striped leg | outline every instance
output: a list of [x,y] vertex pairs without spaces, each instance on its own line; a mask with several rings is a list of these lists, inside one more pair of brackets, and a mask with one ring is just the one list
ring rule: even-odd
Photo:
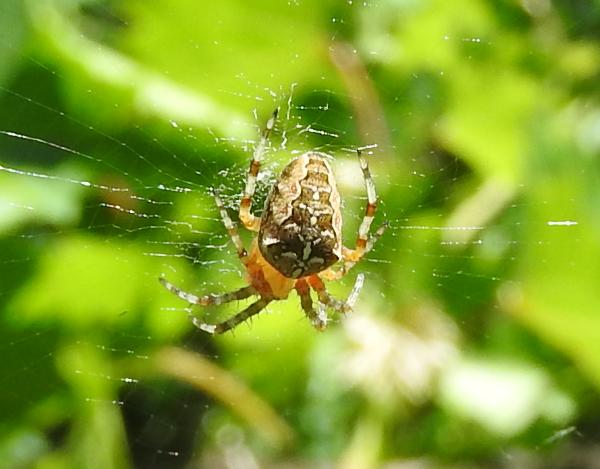
[[171,292],[188,303],[202,306],[217,305],[237,300],[241,300],[257,294],[257,292],[253,287],[248,286],[232,292],[220,294],[209,294],[200,297],[182,290],[172,284],[163,277],[159,277],[159,281],[164,287]]
[[377,207],[377,197],[375,187],[369,168],[367,159],[362,154],[359,148],[357,154],[365,182],[367,193],[367,204],[365,214],[359,229],[355,250],[347,250],[344,257],[348,260],[356,262],[366,253],[369,239],[369,232]]
[[369,168],[367,159],[362,154],[358,148],[357,153],[365,182],[367,193],[367,204],[364,217],[359,228],[355,249],[343,248],[343,256],[344,264],[340,270],[335,270],[329,269],[322,273],[322,277],[328,280],[335,280],[342,277],[371,250],[374,244],[381,236],[388,225],[385,223],[377,229],[373,235],[369,236],[370,229],[377,207],[377,197],[374,183]]
[[317,311],[315,311],[310,293],[310,288],[305,279],[301,279],[295,282],[295,288],[301,300],[301,305],[306,315],[317,330],[323,330],[326,328],[328,319],[323,307],[322,303],[319,302]]
[[234,328],[242,322],[257,314],[265,308],[268,304],[272,301],[261,297],[260,299],[250,305],[245,309],[231,318],[218,324],[209,324],[201,322],[198,318],[192,318],[194,325],[200,329],[211,334],[220,334],[225,332]]
[[341,301],[335,298],[328,293],[323,282],[318,275],[313,275],[309,277],[310,286],[316,291],[320,302],[340,313],[346,313],[351,312],[359,293],[362,288],[364,281],[364,274],[360,273],[357,277],[353,288],[346,301]]
[[255,232],[259,231],[260,225],[260,219],[256,217],[251,213],[252,201],[256,187],[256,182],[260,167],[262,158],[265,152],[269,136],[274,126],[275,121],[277,117],[279,109],[277,107],[271,117],[267,122],[260,139],[254,151],[252,160],[249,168],[243,197],[240,204],[239,217],[246,228]]
[[216,204],[220,212],[223,223],[227,230],[229,235],[235,246],[239,258],[244,262],[247,258],[248,255],[246,250],[244,247],[236,226],[235,226],[226,210],[217,190],[213,188],[213,194],[215,198]]
[[353,251],[344,247],[343,252],[344,263],[340,269],[336,270],[330,268],[320,273],[319,275],[326,280],[337,280],[346,275],[351,268],[372,249],[374,245],[384,233],[389,224],[385,221],[367,241],[363,254],[356,261],[352,256]]

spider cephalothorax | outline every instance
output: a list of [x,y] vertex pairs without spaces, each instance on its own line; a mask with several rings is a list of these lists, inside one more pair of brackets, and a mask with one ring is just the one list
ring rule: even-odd
[[[269,193],[262,216],[258,218],[250,212],[261,160],[277,114],[277,110],[267,123],[253,156],[239,212],[240,219],[246,228],[258,233],[248,254],[243,245],[236,228],[225,209],[219,196],[215,191],[215,199],[225,226],[246,269],[249,285],[236,291],[219,295],[210,294],[201,297],[182,291],[161,277],[160,281],[169,290],[190,303],[202,305],[216,305],[253,296],[259,296],[258,300],[231,318],[219,324],[205,324],[193,316],[192,321],[199,328],[210,333],[221,333],[233,328],[243,321],[258,313],[273,300],[285,299],[294,288],[299,294],[303,310],[317,329],[323,330],[327,323],[325,305],[343,314],[351,309],[363,282],[363,274],[358,274],[353,290],[345,302],[333,298],[326,290],[322,279],[331,280],[340,278],[364,256],[384,231],[384,224],[369,238],[369,231],[376,209],[377,197],[366,159],[357,151],[367,190],[367,206],[365,215],[360,226],[355,249],[344,248],[342,244],[342,219],[340,207],[340,197],[332,171],[324,153],[308,152],[292,160],[284,169]],[[319,308],[315,311],[310,293],[311,288],[317,292]],[[331,270],[331,266],[340,260],[344,262],[338,270]]]

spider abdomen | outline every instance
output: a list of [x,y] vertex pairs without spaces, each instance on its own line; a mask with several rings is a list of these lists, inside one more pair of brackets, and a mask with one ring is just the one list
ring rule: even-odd
[[298,278],[317,273],[329,267],[341,258],[341,236],[342,220],[340,206],[340,198],[331,167],[325,159],[326,155],[315,152],[307,152],[291,161],[284,169],[268,196],[261,220],[258,243],[261,252],[265,259],[284,276],[290,278]]

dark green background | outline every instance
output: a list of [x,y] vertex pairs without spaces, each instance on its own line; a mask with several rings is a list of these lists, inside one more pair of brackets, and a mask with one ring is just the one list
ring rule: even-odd
[[[268,467],[373,467],[410,461],[420,467],[596,467],[600,419],[600,178],[600,5],[594,1],[507,0],[411,1],[216,1],[4,0],[0,9],[0,459],[10,467],[221,467],[256,463]],[[352,243],[364,204],[364,191],[353,149],[366,144],[382,204],[376,223],[389,220],[390,228],[372,253],[347,280],[329,287],[339,298],[347,294],[358,270],[367,274],[355,313],[319,334],[302,315],[296,294],[230,335],[214,338],[192,328],[180,301],[157,284],[159,274],[192,291],[221,291],[242,286],[239,267],[211,199],[209,187],[220,186],[233,215],[244,183],[244,172],[260,129],[276,105],[281,108],[258,199],[262,199],[277,170],[296,152],[314,148],[333,154],[344,203],[346,244]],[[204,312],[213,320],[241,310],[242,303]]]

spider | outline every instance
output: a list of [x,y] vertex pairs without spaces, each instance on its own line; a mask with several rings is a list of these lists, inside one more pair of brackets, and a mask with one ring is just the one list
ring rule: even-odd
[[[328,320],[325,310],[326,305],[338,313],[350,312],[364,282],[364,274],[359,274],[346,301],[337,300],[327,292],[323,280],[339,280],[368,252],[383,233],[388,224],[381,225],[371,237],[369,231],[377,208],[377,196],[366,158],[357,149],[357,154],[367,190],[366,212],[359,228],[355,249],[342,246],[342,219],[340,207],[340,197],[330,165],[327,161],[328,155],[314,151],[307,152],[289,162],[269,192],[261,218],[252,214],[251,209],[262,158],[278,113],[276,109],[262,132],[249,167],[245,188],[239,209],[239,217],[245,228],[259,234],[253,241],[249,252],[245,249],[237,230],[226,210],[218,192],[214,189],[213,194],[223,222],[245,268],[249,285],[232,292],[199,296],[183,291],[162,277],[158,279],[165,288],[190,304],[204,306],[221,304],[258,295],[259,299],[229,319],[217,324],[207,324],[192,316],[192,322],[198,328],[211,334],[220,334],[232,329],[244,321],[257,314],[273,301],[286,299],[293,288],[298,293],[303,311],[317,330],[324,330]],[[311,288],[317,293],[318,303],[315,310],[310,292]],[[329,267],[341,260],[343,264],[335,270]]]

